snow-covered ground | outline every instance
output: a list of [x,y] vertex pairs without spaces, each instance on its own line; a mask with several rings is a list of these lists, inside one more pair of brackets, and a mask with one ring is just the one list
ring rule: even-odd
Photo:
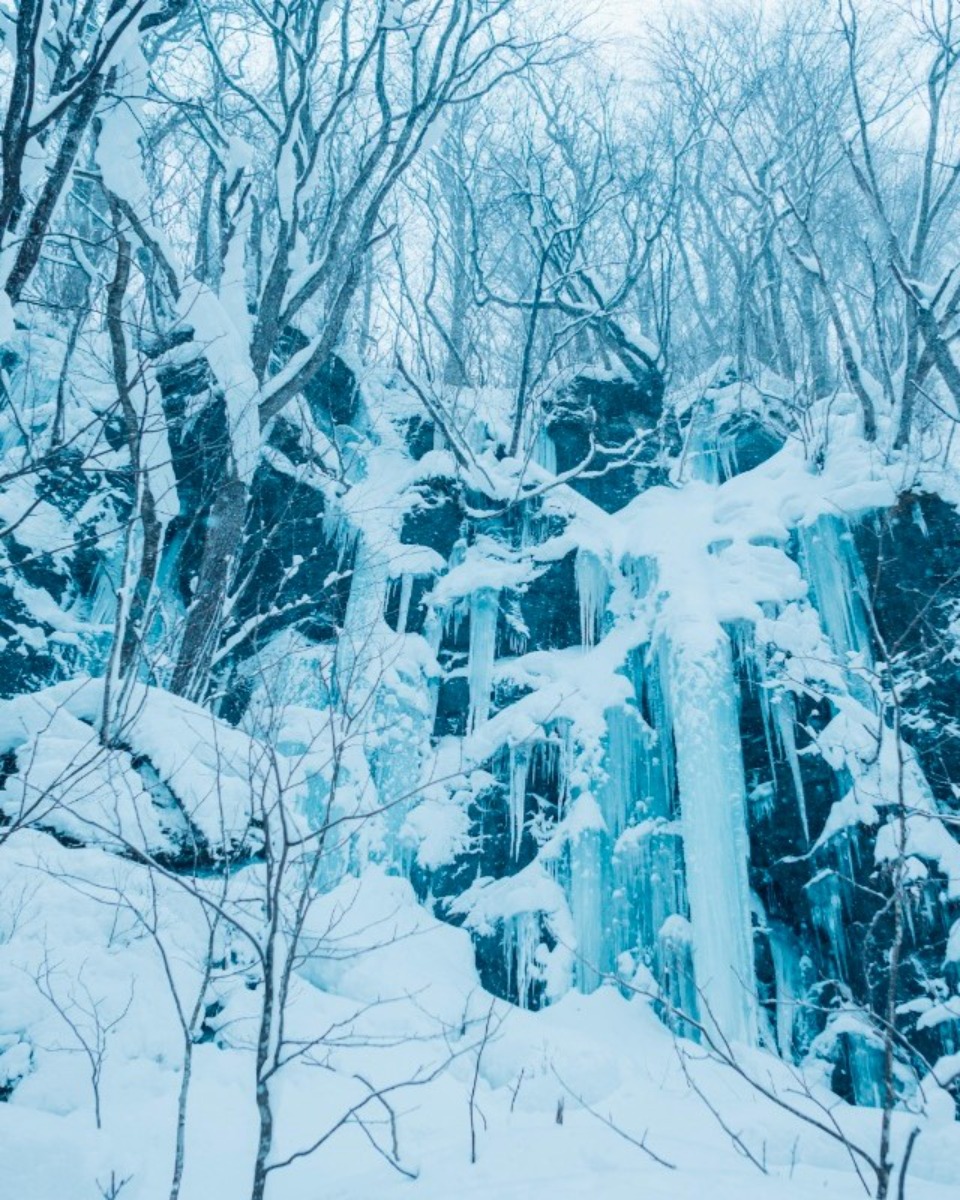
[[[627,999],[609,985],[588,996],[573,993],[542,1012],[526,1012],[492,999],[478,986],[468,934],[430,918],[404,880],[373,869],[326,896],[312,919],[335,933],[300,972],[286,1036],[317,1043],[275,1078],[279,1139],[275,1161],[302,1150],[356,1111],[315,1153],[271,1174],[266,1193],[273,1200],[481,1197],[716,1198],[854,1196],[864,1194],[844,1147],[775,1106],[694,1044],[675,1039],[642,998]],[[169,1194],[182,1046],[159,946],[149,934],[151,912],[164,914],[163,947],[181,1002],[191,995],[201,941],[195,901],[180,886],[99,850],[64,849],[45,834],[16,834],[5,847],[4,911],[8,913],[0,947],[0,1027],[6,1032],[0,1066],[10,1081],[24,1075],[0,1110],[1,1194],[23,1200],[95,1200],[121,1181],[124,1200],[152,1200]],[[214,987],[224,1007],[210,1022],[210,1040],[195,1047],[188,1113],[183,1200],[240,1200],[248,1195],[256,1130],[250,1038],[256,997],[239,962],[220,971]],[[913,1200],[948,1200],[960,1185],[960,1128],[933,1096],[923,1119],[897,1113],[894,1128],[898,1147],[915,1123],[921,1127],[906,1194]],[[850,1108],[808,1077],[812,1100],[799,1095],[799,1078],[770,1054],[745,1049],[737,1054],[748,1074],[876,1153],[880,1113]],[[79,1041],[96,1048],[97,1024],[102,1038],[102,1131],[95,1128],[90,1061]],[[471,1163],[471,1093],[476,1160]],[[363,1105],[372,1088],[388,1091]]]

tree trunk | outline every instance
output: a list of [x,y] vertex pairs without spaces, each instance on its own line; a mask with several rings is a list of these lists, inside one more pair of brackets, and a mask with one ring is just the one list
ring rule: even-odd
[[98,75],[93,77],[80,93],[72,108],[66,130],[55,160],[48,173],[43,189],[30,217],[25,234],[6,285],[6,291],[14,303],[19,300],[39,261],[45,239],[57,204],[68,181],[84,135],[90,124],[104,88],[104,79]]
[[170,686],[174,693],[193,698],[201,696],[207,686],[209,672],[219,633],[219,624],[232,566],[240,548],[246,511],[247,495],[245,486],[239,479],[233,478],[224,483],[214,501],[206,523],[206,534],[198,580],[193,600],[188,611],[179,655]]

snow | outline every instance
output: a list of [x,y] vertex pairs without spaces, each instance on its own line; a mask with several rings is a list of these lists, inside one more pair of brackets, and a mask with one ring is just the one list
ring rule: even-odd
[[[431,595],[431,603],[438,607],[448,607],[481,589],[522,588],[542,574],[544,567],[530,558],[517,556],[491,538],[480,537],[474,544],[467,548],[461,560],[449,569],[438,582]],[[537,556],[541,560],[543,547],[538,547]]]
[[194,279],[186,282],[180,296],[178,307],[182,323],[191,327],[215,378],[224,395],[230,429],[232,453],[239,479],[249,484],[258,461],[260,444],[259,413],[260,389],[251,365],[247,346],[221,300],[209,287]]
[[141,169],[142,154],[139,140],[142,130],[138,104],[124,97],[117,100],[107,108],[102,117],[103,124],[96,148],[96,163],[106,187],[113,193],[130,204],[134,212],[147,214],[150,210],[149,190]]
[[[905,820],[905,843],[902,849],[905,853],[935,863],[946,880],[947,897],[952,900],[960,899],[960,843],[950,833],[944,824],[935,813],[911,811]],[[895,860],[901,852],[899,829],[899,822],[895,819],[879,830],[875,850],[877,862]]]
[[9,529],[23,545],[38,546],[60,556],[71,544],[72,536],[69,526],[61,514],[50,502],[39,497],[28,475],[10,480],[0,492],[0,521],[5,529]]
[[[189,838],[189,828],[201,835],[212,848],[242,844],[248,833],[257,790],[271,787],[270,764],[262,746],[197,705],[154,688],[135,687],[128,695],[119,720],[123,749],[110,750],[101,745],[97,731],[103,692],[101,681],[83,678],[0,703],[0,746],[17,754],[18,770],[0,795],[7,818],[19,818],[26,812],[65,835],[156,852],[169,847],[169,839]],[[145,757],[161,786],[159,794],[133,759]],[[292,763],[288,780],[297,785]]]
[[[880,437],[867,444],[859,399],[845,391],[809,403],[793,381],[724,357],[678,389],[675,382],[703,347],[673,346],[663,422],[649,436],[651,485],[612,514],[591,501],[605,481],[558,477],[548,392],[577,378],[628,382],[622,363],[582,363],[606,317],[571,301],[560,341],[541,328],[533,348],[564,359],[564,370],[535,366],[519,454],[509,454],[515,388],[433,385],[435,448],[422,455],[422,397],[396,374],[364,360],[391,344],[425,369],[419,314],[375,265],[395,248],[375,235],[371,303],[347,316],[336,352],[359,384],[348,425],[322,420],[315,396],[291,399],[280,422],[261,432],[259,415],[332,337],[321,297],[302,311],[304,347],[264,381],[249,354],[261,283],[256,256],[292,221],[285,300],[309,290],[339,196],[330,176],[382,104],[404,120],[402,57],[439,48],[406,0],[354,6],[321,0],[309,29],[292,16],[282,29],[214,22],[225,63],[201,69],[198,95],[234,71],[250,99],[205,124],[222,172],[223,268],[184,283],[200,187],[177,179],[168,205],[142,163],[170,133],[151,97],[161,76],[188,102],[192,78],[175,40],[140,50],[136,19],[115,47],[85,164],[140,217],[178,279],[149,287],[150,244],[139,248],[129,301],[140,355],[130,392],[143,427],[139,474],[109,423],[117,402],[101,320],[80,322],[69,362],[64,349],[77,298],[65,245],[95,281],[108,253],[63,236],[85,189],[58,210],[43,278],[51,303],[11,308],[0,288],[3,405],[2,584],[0,751],[0,1190],[31,1200],[236,1200],[249,1196],[262,1096],[274,1105],[268,1200],[473,1197],[850,1198],[863,1192],[836,1130],[878,1153],[883,1098],[882,979],[888,920],[873,917],[900,871],[909,897],[897,1026],[925,1055],[894,1067],[901,1090],[891,1124],[894,1168],[917,1128],[909,1200],[947,1200],[960,1186],[960,835],[947,781],[922,772],[928,749],[902,743],[869,610],[870,586],[857,550],[866,523],[919,483],[960,504],[959,445],[927,408],[908,453],[892,449],[895,415],[855,346],[860,375],[879,412]],[[211,478],[188,442],[211,392],[225,403],[234,478],[260,519],[261,455],[294,497],[294,512],[245,542],[242,568],[222,598],[227,625],[201,705],[165,691],[199,557]],[[141,656],[123,670],[118,639],[143,534],[128,505],[149,484],[165,539]],[[481,378],[506,381],[523,312],[477,303],[465,330]],[[68,5],[44,3],[30,122],[44,119],[56,49],[74,34]],[[659,358],[610,262],[587,284],[641,356]],[[317,68],[280,129],[267,110],[320,29]],[[747,471],[732,429],[741,416],[765,425],[770,457]],[[35,196],[63,128],[28,146],[21,190]],[[178,1197],[170,1193],[179,1091],[189,1078],[185,1177]],[[312,164],[304,158],[305,107],[325,98],[332,120]],[[421,155],[442,153],[446,118],[423,111],[414,122]],[[404,212],[423,180],[382,209],[385,232],[420,239]],[[338,60],[368,44],[372,55],[337,100]],[[550,198],[532,173],[532,222],[546,236]],[[449,244],[436,261],[438,317],[448,312]],[[431,264],[413,254],[404,277],[416,292]],[[793,254],[799,275],[821,273],[818,259]],[[718,1061],[710,1042],[734,1048],[736,1071]],[[511,241],[476,249],[495,267]],[[268,69],[287,38],[290,74]],[[174,135],[160,175],[187,153]],[[379,45],[390,68],[372,92]],[[299,454],[280,449],[289,422]]]
[[321,898],[311,909],[307,936],[321,942],[325,953],[310,957],[303,967],[303,976],[320,989],[370,1004],[391,1004],[400,999],[415,1000],[419,1008],[440,1022],[452,1025],[459,1021],[479,986],[472,947],[463,933],[429,915],[417,901],[409,882],[372,866],[360,879],[348,878]]
[[[373,1195],[435,1199],[448,1195],[524,1197],[544,1193],[574,1198],[596,1188],[616,1200],[642,1193],[660,1197],[775,1197],[790,1200],[861,1194],[841,1146],[783,1113],[704,1056],[693,1043],[677,1042],[640,999],[626,1000],[612,987],[569,997],[538,1013],[511,1010],[479,989],[467,935],[427,916],[402,880],[374,870],[332,892],[315,915],[317,931],[333,930],[327,954],[311,961],[291,1015],[295,1029],[326,1030],[326,1068],[291,1065],[278,1098],[290,1147],[328,1127],[361,1093],[356,1074],[393,1086],[400,1160],[417,1178],[403,1179],[349,1125],[306,1161],[277,1173],[270,1186],[278,1200],[301,1200],[323,1178],[324,1193],[347,1200]],[[26,896],[16,929],[5,927],[1,950],[0,1027],[13,1020],[33,1047],[33,1071],[0,1109],[0,1143],[6,1184],[32,1200],[96,1200],[98,1180],[130,1176],[129,1195],[148,1200],[168,1187],[179,1058],[174,1015],[152,940],[136,934],[136,920],[123,919],[82,881],[103,879],[104,851],[64,850],[40,834],[18,835],[14,867],[8,859],[4,882]],[[225,1025],[219,1040],[196,1046],[184,1200],[225,1200],[244,1192],[254,1120],[251,1080],[237,1030]],[[102,1084],[104,1128],[93,1128],[82,1062],[69,1048],[69,1030],[32,982],[45,953],[62,968],[56,979],[64,997],[82,970],[111,1015],[135,976],[133,1004],[108,1041]],[[958,1127],[933,1115],[925,1120],[911,1171],[910,1192],[921,1200],[947,1200],[955,1186]],[[192,979],[190,905],[164,885],[159,898],[178,928],[177,983],[186,996]],[[768,1166],[763,1177],[743,1159],[684,1081],[678,1049],[698,1086]],[[854,1137],[877,1137],[879,1115],[834,1102],[833,1114]],[[792,1083],[788,1069],[766,1053],[747,1066],[785,1089]],[[124,887],[133,906],[150,895],[142,869],[127,863]],[[469,1163],[469,1096],[476,1073],[478,1116],[477,1163]],[[515,898],[514,913],[525,903],[560,903],[548,886],[531,878],[529,899]],[[601,1122],[608,1117],[616,1127],[645,1144],[673,1168],[658,1164]],[[895,1149],[918,1117],[894,1116]],[[228,991],[245,992],[242,980],[223,979]],[[426,1081],[438,1061],[447,1068]],[[482,1027],[492,1011],[486,1045]]]
[[[0,900],[0,1085],[13,1087],[0,1109],[0,1157],[25,1197],[97,1196],[96,1179],[131,1176],[125,1196],[165,1195],[183,1039],[150,919],[160,910],[177,994],[195,997],[211,914],[225,905],[195,1048],[184,1200],[246,1195],[256,1130],[252,1060],[263,996],[256,942],[265,929],[267,868],[256,856],[277,812],[296,835],[314,839],[327,809],[335,819],[308,899],[284,1022],[293,1055],[274,1081],[278,1158],[294,1153],[369,1099],[368,1086],[390,1087],[397,1151],[385,1105],[364,1130],[352,1119],[314,1154],[273,1175],[269,1200],[303,1200],[321,1186],[329,1196],[583,1196],[854,1196],[859,1190],[841,1146],[769,1103],[691,1040],[694,1019],[731,1042],[746,1069],[795,1097],[807,1086],[843,1126],[876,1145],[878,1113],[847,1106],[824,1087],[839,1035],[849,1035],[857,1096],[877,1102],[876,1039],[862,1012],[844,1009],[804,1059],[806,964],[795,936],[748,889],[747,783],[741,749],[739,693],[745,675],[757,687],[769,751],[781,754],[810,855],[829,863],[806,887],[825,958],[846,975],[855,951],[844,904],[856,830],[873,830],[876,865],[906,854],[911,883],[940,889],[944,906],[960,901],[960,847],[910,754],[898,765],[894,739],[879,729],[862,573],[851,534],[859,517],[893,500],[897,470],[857,437],[855,411],[836,405],[821,470],[794,440],[752,471],[721,483],[709,427],[691,430],[686,466],[612,515],[550,478],[547,446],[526,478],[544,489],[516,539],[483,531],[446,561],[433,547],[402,543],[403,520],[438,476],[483,489],[490,504],[516,500],[523,469],[491,451],[504,397],[477,396],[463,435],[477,457],[465,481],[444,451],[411,462],[394,423],[410,415],[411,399],[371,372],[341,479],[316,481],[340,560],[324,585],[351,580],[342,631],[320,647],[286,630],[249,667],[254,699],[240,729],[155,686],[132,685],[115,747],[98,738],[102,683],[83,677],[0,704],[0,745],[16,762],[0,793],[5,818]],[[239,474],[249,481],[259,452],[258,393],[243,347],[242,262],[231,263],[229,295],[188,284],[181,308],[227,397]],[[527,651],[527,639],[498,639],[499,616],[554,563],[575,555],[572,645]],[[936,1200],[955,1191],[960,1134],[938,1092],[926,1112],[894,1114],[896,1147],[916,1120],[923,1128],[911,1174],[911,1196]],[[116,1026],[106,1045],[102,1131],[95,1131],[81,1047],[37,983],[47,963],[61,1005],[95,1004]],[[433,738],[443,630],[469,618],[469,654],[446,669],[468,681],[465,736]],[[18,484],[0,495],[4,519],[25,513],[30,540],[47,546],[72,535],[57,509]],[[801,754],[817,755],[843,786],[825,818],[804,800]],[[496,876],[479,865],[488,833],[472,817],[479,797],[500,796]],[[64,636],[81,635],[83,622],[21,587],[17,595]],[[794,720],[801,696],[823,698],[827,720],[799,750]],[[771,957],[775,1012],[757,1003],[753,925]],[[918,1014],[917,1026],[939,1032],[957,1017],[956,996],[945,991]],[[698,1097],[698,1089],[768,1168],[756,1176]],[[427,584],[424,634],[411,630],[415,578]],[[199,842],[209,851],[200,875],[182,867],[177,853]],[[534,765],[550,778],[550,811],[536,808]],[[656,1162],[603,1123],[607,1118],[675,1167]],[[390,583],[400,586],[397,631],[384,620]],[[165,446],[149,447],[151,478],[162,481]],[[733,389],[716,385],[712,416],[734,404]],[[955,1064],[942,1053],[929,1085],[951,1079]],[[903,847],[895,810],[903,797],[910,807]],[[264,735],[274,684],[284,706]],[[474,1113],[478,1161],[470,1165],[470,1113]],[[145,870],[137,852],[176,866]],[[944,957],[960,959],[955,925]],[[764,404],[759,388],[735,402]],[[226,854],[239,859],[223,885]],[[331,768],[330,737],[343,753]]]

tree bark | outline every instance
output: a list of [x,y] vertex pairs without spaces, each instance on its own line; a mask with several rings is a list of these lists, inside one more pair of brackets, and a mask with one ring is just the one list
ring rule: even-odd
[[230,579],[231,568],[240,548],[246,511],[247,494],[245,485],[235,476],[224,483],[214,501],[206,525],[206,534],[195,595],[188,611],[179,655],[170,686],[173,693],[194,698],[200,697],[207,687],[209,669],[216,646],[223,605]]

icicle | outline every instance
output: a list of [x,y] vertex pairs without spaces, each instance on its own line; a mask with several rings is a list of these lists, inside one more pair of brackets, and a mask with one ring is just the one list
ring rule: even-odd
[[794,698],[788,693],[781,692],[771,698],[769,706],[773,727],[782,753],[789,767],[800,818],[806,844],[810,845],[810,831],[806,800],[795,734],[795,717]]
[[[847,665],[851,657],[867,668],[872,664],[872,640],[864,601],[868,593],[862,565],[848,522],[841,516],[823,515],[811,524],[800,529],[800,543],[804,569],[823,628],[842,664]],[[849,684],[851,693],[864,702],[873,703],[872,692],[866,679],[854,673]]]
[[567,813],[571,796],[571,780],[574,774],[574,762],[575,754],[572,722],[566,718],[553,723],[553,732],[558,744],[558,753],[556,763],[558,783],[557,795],[558,801],[558,814],[562,817]]
[[695,409],[688,428],[683,458],[686,464],[686,478],[714,484],[719,483],[720,473],[716,437],[716,424],[712,403],[704,400]]
[[533,456],[535,462],[551,475],[557,475],[557,459],[556,446],[552,438],[542,425],[534,443]]
[[718,434],[716,436],[716,451],[719,477],[728,480],[739,473],[738,456],[738,445],[736,436]]
[[621,569],[624,575],[629,579],[632,595],[637,599],[644,599],[650,595],[656,578],[656,560],[643,556],[626,555],[621,562]]
[[529,1008],[543,975],[541,946],[542,942],[539,913],[521,912],[504,919],[502,941],[508,986],[515,995],[521,1008]]
[[382,671],[380,634],[389,580],[387,558],[368,542],[362,534],[357,540],[348,602],[337,651],[337,677],[341,698],[351,712],[357,713],[367,706]]
[[668,817],[673,816],[676,776],[673,741],[668,707],[661,674],[664,656],[651,653],[649,646],[644,646],[628,655],[628,670],[634,686],[638,704],[649,714],[652,725],[648,725],[647,746],[641,792],[646,800],[646,815]]
[[468,672],[469,694],[468,732],[473,732],[490,714],[495,656],[497,623],[499,608],[499,593],[496,589],[481,588],[470,596],[470,623]]
[[776,1015],[776,1034],[779,1053],[786,1061],[797,1061],[795,1050],[795,1032],[800,1002],[804,993],[801,951],[789,929],[775,922],[768,922],[769,945],[774,967]]
[[840,1035],[845,1049],[853,1096],[856,1104],[865,1107],[882,1107],[884,1100],[884,1055],[882,1042],[866,1027],[863,1032],[855,1031],[845,1032]]
[[676,898],[676,879],[682,875],[682,858],[677,862],[673,856],[680,841],[673,826],[666,834],[670,805],[663,784],[658,737],[634,708],[620,705],[605,712],[608,734],[604,763],[605,781],[598,795],[604,823],[614,844],[612,861],[614,880],[614,919],[611,925],[616,955],[641,946],[652,952],[657,930],[665,917],[682,909]]
[[643,885],[640,930],[645,945],[653,946],[657,933],[670,916],[685,913],[687,906],[683,870],[683,853],[682,840],[673,824],[659,821],[650,822],[640,844]]
[[[411,643],[391,630],[383,618],[389,589],[389,557],[364,531],[356,539],[350,590],[342,629],[334,651],[333,696],[326,694],[326,680],[317,678],[323,692],[305,687],[292,698],[293,702],[322,710],[332,703],[351,728],[353,745],[363,744],[363,749],[347,756],[346,774],[356,794],[355,806],[370,815],[344,843],[352,856],[351,867],[371,861],[401,865],[404,857],[400,829],[413,802],[420,780],[424,748],[429,745],[435,697],[419,654],[404,652]],[[411,576],[403,578],[409,608]]]
[[576,583],[579,596],[581,641],[583,646],[590,647],[596,644],[601,630],[608,585],[607,573],[601,560],[591,552],[581,549],[577,554],[575,564]]
[[605,714],[607,729],[606,752],[604,758],[605,781],[599,795],[602,812],[611,837],[615,840],[627,826],[635,805],[644,799],[641,793],[641,779],[644,773],[644,751],[643,732],[646,728],[639,715],[626,707],[619,706],[607,710]]
[[113,622],[116,610],[117,596],[117,586],[111,576],[110,570],[102,561],[96,565],[94,591],[89,601],[88,612],[88,618],[93,625],[107,625]]
[[778,754],[785,760],[788,767],[806,844],[810,845],[810,833],[806,799],[795,734],[796,714],[793,694],[780,687],[771,687],[767,678],[765,656],[754,647],[750,655],[753,672],[753,677],[758,693],[771,772],[771,778],[775,780]]
[[882,1085],[883,1071],[883,1054],[880,1048],[861,1039],[857,1038],[852,1040],[851,1061],[851,1073],[856,1103],[860,1106],[882,1108],[884,1089]]
[[694,971],[694,938],[690,923],[683,916],[673,915],[664,922],[657,936],[656,974],[671,1026],[680,1034],[694,1033],[682,1016],[698,1020],[700,1006]]
[[373,858],[395,862],[401,870],[406,860],[401,832],[410,809],[418,804],[418,790],[421,783],[424,761],[434,723],[433,697],[418,661],[398,657],[377,697],[374,716],[374,730],[369,740],[372,748],[372,763],[378,805],[384,810],[378,815],[386,835],[382,847],[374,848]]
[[433,606],[428,604],[424,622],[423,637],[435,657],[439,652],[443,637],[447,614]]
[[403,573],[401,583],[397,623],[397,631],[402,634],[407,632],[412,595],[414,576],[409,573]]
[[594,991],[611,971],[616,960],[616,953],[612,941],[612,913],[608,917],[606,900],[610,893],[608,868],[610,839],[604,827],[599,808],[590,796],[582,795],[576,801],[569,818],[574,827],[569,834],[567,858],[567,893],[576,942],[575,982],[580,991],[587,993]]
[[660,929],[670,916],[687,912],[683,872],[682,842],[675,823],[653,818],[627,829],[618,840],[614,849],[613,862],[615,897],[617,953],[635,949],[650,962],[655,958]]
[[509,748],[509,805],[511,844],[511,857],[515,860],[519,857],[525,825],[526,793],[530,756],[528,748],[523,745]]
[[346,518],[341,509],[334,504],[323,510],[322,523],[324,541],[337,549],[338,568],[343,568],[352,553],[358,550],[359,532]]
[[848,955],[842,897],[842,884],[836,872],[831,870],[823,870],[804,886],[813,920],[824,936],[829,946],[838,977],[842,979],[848,978]]
[[698,636],[689,647],[668,639],[664,650],[669,708],[675,743],[697,985],[713,1022],[727,1039],[754,1042],[757,1035],[751,914],[747,869],[748,853],[744,775],[740,742],[737,681],[734,674],[729,639],[720,630],[711,647]]

